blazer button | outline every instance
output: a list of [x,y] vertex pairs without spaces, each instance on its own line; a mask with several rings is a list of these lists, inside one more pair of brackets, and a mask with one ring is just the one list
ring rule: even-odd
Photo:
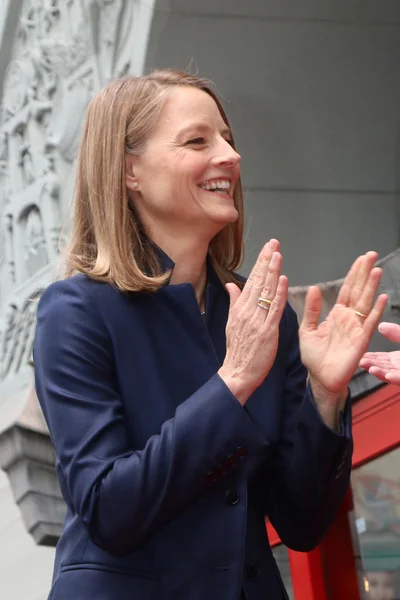
[[216,473],[218,476],[222,476],[226,475],[227,471],[228,470],[226,465],[222,464],[220,464],[216,469]]
[[240,495],[239,492],[232,490],[227,490],[225,493],[225,499],[227,504],[231,506],[237,505],[240,499]]
[[340,479],[343,473],[343,469],[338,469],[335,476],[335,480],[336,480]]
[[218,478],[218,477],[215,471],[210,471],[207,475],[207,482],[211,484],[216,482]]
[[236,450],[235,455],[240,458],[243,458],[247,456],[247,449],[243,447],[238,447]]
[[261,568],[257,565],[253,565],[255,564],[251,565],[247,568],[247,577],[250,579],[254,579],[260,576],[261,572]]
[[235,456],[231,455],[229,455],[226,462],[229,467],[233,467],[235,466],[237,462],[237,458]]

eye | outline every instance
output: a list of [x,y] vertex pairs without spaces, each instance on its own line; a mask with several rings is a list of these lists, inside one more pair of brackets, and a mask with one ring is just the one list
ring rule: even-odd
[[233,147],[234,143],[233,139],[229,138],[225,140],[227,143]]
[[197,137],[190,140],[185,144],[188,145],[200,145],[205,143],[205,138],[203,137]]

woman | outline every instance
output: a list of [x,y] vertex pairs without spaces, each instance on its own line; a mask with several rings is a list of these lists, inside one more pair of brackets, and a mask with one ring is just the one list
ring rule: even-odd
[[199,600],[287,598],[266,535],[265,514],[269,517],[285,544],[300,551],[315,548],[327,530],[348,486],[352,450],[350,403],[346,388],[384,309],[385,295],[373,302],[382,271],[374,266],[377,256],[373,251],[357,259],[327,320],[318,326],[322,295],[317,287],[310,288],[300,332],[301,364],[296,316],[286,302],[288,281],[281,273],[282,260],[277,239],[266,243],[246,284],[234,273],[242,256],[243,215],[239,160],[226,114],[207,82],[184,73],[160,71],[138,78],[128,77],[112,83],[93,98],[87,113],[78,162],[73,235],[67,258],[67,278],[50,285],[40,300],[34,352],[37,390],[56,451],[59,481],[67,506],[66,524],[57,549],[51,600],[132,600]]

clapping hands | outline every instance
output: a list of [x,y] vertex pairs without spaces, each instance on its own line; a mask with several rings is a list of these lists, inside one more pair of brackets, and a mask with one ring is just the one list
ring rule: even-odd
[[[299,331],[301,358],[309,373],[309,379],[316,402],[328,421],[333,422],[334,417],[347,395],[347,387],[359,363],[382,316],[387,300],[384,294],[375,299],[383,270],[375,266],[377,252],[368,252],[355,261],[344,281],[335,304],[324,321],[319,323],[322,306],[322,295],[318,286],[311,286],[307,294],[303,319]],[[262,383],[272,366],[277,352],[279,335],[279,324],[286,302],[288,287],[287,277],[281,275],[282,259],[278,240],[272,240],[264,246],[242,292],[233,284],[226,284],[230,299],[230,309],[226,331],[227,339],[227,353],[219,374],[243,406],[252,392]]]

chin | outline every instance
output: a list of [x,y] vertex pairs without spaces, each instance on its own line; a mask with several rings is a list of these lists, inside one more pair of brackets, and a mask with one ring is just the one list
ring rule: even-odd
[[237,221],[239,217],[238,211],[234,207],[229,210],[220,211],[219,213],[214,213],[209,216],[208,222],[212,236],[213,237],[228,225]]
[[239,213],[235,206],[233,205],[228,209],[222,210],[218,213],[216,213],[213,217],[215,221],[225,225],[236,222],[237,221],[239,217]]

